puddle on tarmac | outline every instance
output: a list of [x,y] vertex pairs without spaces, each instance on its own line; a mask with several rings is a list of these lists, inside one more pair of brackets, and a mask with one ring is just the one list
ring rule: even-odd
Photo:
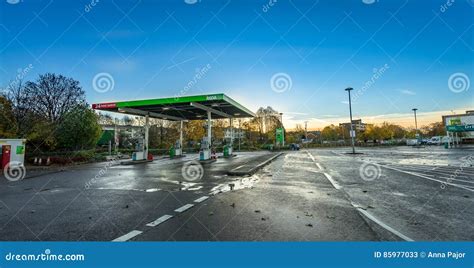
[[252,175],[251,177],[247,177],[229,182],[228,183],[220,184],[212,188],[210,192],[213,196],[214,195],[218,193],[222,193],[227,192],[233,190],[237,190],[254,187],[253,186],[261,179],[258,175]]
[[146,189],[145,192],[156,192],[160,190],[161,189],[155,188],[149,188],[151,189]]

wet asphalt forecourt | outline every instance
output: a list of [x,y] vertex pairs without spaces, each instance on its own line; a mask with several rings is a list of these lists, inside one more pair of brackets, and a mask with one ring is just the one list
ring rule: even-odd
[[[198,157],[192,154],[180,159],[158,159],[151,163],[125,166],[114,163],[99,163],[68,168],[61,172],[38,174],[29,179],[11,182],[2,177],[0,183],[0,240],[121,241],[323,241],[427,240],[431,241],[474,240],[474,201],[473,149],[448,150],[438,147],[415,148],[403,147],[358,149],[364,154],[348,156],[348,148],[314,149],[286,152],[251,175],[235,176],[228,175],[229,170],[262,163],[274,157],[276,153],[260,152],[238,153],[237,157],[218,160],[201,168],[194,166],[183,176],[183,165]],[[203,176],[196,179],[195,172]]]

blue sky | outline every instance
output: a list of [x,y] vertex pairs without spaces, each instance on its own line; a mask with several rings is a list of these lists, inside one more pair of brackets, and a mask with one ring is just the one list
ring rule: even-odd
[[[187,95],[223,92],[254,110],[261,106],[270,106],[285,113],[285,122],[290,127],[307,120],[311,128],[339,122],[348,116],[346,87],[350,86],[360,91],[353,104],[354,114],[369,122],[391,121],[406,125],[411,124],[411,108],[418,107],[422,123],[440,119],[440,115],[453,110],[457,112],[474,107],[474,86],[470,83],[474,76],[474,0],[438,1],[355,0],[335,1],[268,1],[165,0],[119,1],[0,0],[0,86],[5,88],[15,79],[19,70],[23,70],[24,80],[36,79],[39,73],[54,72],[75,78],[81,82],[89,103],[174,96],[183,92]],[[113,81],[113,86],[97,91],[93,85],[94,77],[106,72]],[[196,78],[197,71],[207,68],[200,77]]]

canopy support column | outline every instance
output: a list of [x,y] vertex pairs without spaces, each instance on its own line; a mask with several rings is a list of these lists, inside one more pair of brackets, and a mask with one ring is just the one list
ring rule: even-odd
[[148,157],[149,138],[149,116],[148,113],[145,117],[145,131],[144,152],[144,158],[147,159]]
[[445,132],[447,133],[447,136],[448,148],[453,148],[451,147],[451,143],[450,138],[451,140],[450,136],[450,132],[449,131]]
[[230,146],[233,146],[234,128],[233,130],[233,120],[232,116],[229,120],[230,124]]
[[211,115],[211,111],[207,111],[207,136],[210,147],[212,145],[211,141],[212,135],[212,127],[211,118],[212,120]]
[[183,121],[180,121],[180,143],[182,149],[183,147]]

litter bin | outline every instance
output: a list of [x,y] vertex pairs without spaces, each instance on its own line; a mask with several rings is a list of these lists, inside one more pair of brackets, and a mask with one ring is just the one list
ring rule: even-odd
[[223,147],[223,151],[224,157],[229,157],[229,147],[230,146],[226,145]]
[[174,158],[176,155],[176,151],[174,147],[175,146],[171,146],[169,150],[169,154],[170,158]]

